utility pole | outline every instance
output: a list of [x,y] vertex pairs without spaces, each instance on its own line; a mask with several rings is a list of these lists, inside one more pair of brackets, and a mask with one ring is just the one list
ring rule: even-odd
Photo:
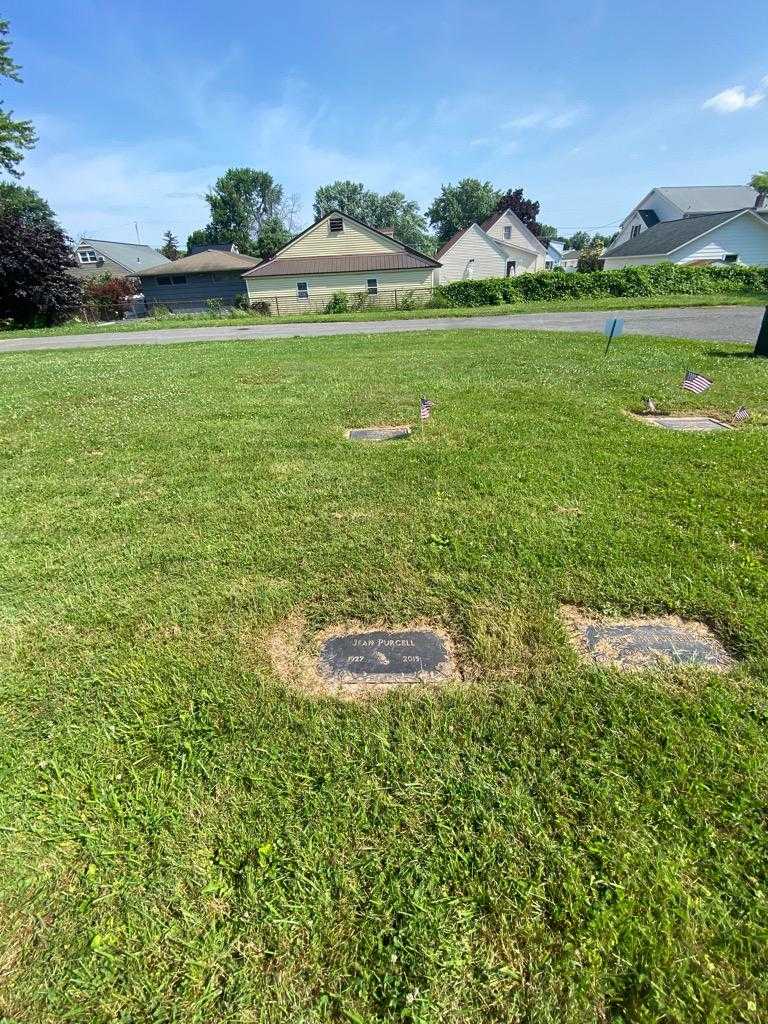
[[135,230],[136,235],[138,244],[142,244],[139,231],[138,222],[134,222]]

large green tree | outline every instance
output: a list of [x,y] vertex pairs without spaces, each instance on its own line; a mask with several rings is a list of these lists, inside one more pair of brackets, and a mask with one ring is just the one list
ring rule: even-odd
[[761,193],[768,194],[768,170],[758,172],[752,176],[749,183],[757,192]]
[[501,194],[495,206],[496,211],[503,211],[510,209],[533,234],[542,239],[543,226],[537,220],[540,210],[540,204],[536,201],[525,197],[523,189],[519,187]]
[[257,255],[264,259],[270,259],[289,242],[292,236],[280,217],[274,216],[263,223],[257,242]]
[[[37,135],[31,122],[13,119],[13,111],[3,109],[3,100],[0,100],[0,167],[12,176],[19,177],[21,173],[18,168],[25,151],[31,149],[37,141]],[[7,38],[10,24],[5,20],[0,20],[0,76],[20,83],[19,67],[9,55],[10,43]]]
[[210,220],[206,227],[195,231],[189,237],[187,246],[226,242],[235,244],[242,253],[256,253],[259,249],[258,240],[265,225],[269,224],[272,235],[275,217],[283,222],[285,213],[293,214],[294,196],[285,201],[282,186],[276,182],[269,172],[243,167],[230,169],[218,179],[205,197],[210,207]]
[[455,185],[451,184],[443,185],[440,192],[427,211],[430,222],[436,230],[438,243],[440,246],[457,231],[474,223],[481,223],[492,214],[503,194],[489,182],[483,182],[474,178],[464,178]]
[[56,224],[56,217],[48,203],[34,189],[9,182],[0,182],[0,212],[4,213],[13,211],[24,217],[27,221],[51,224]]
[[434,241],[429,232],[426,220],[419,210],[418,203],[408,199],[398,190],[383,195],[367,189],[362,183],[345,180],[338,180],[317,189],[313,206],[315,215],[318,219],[335,209],[347,214],[376,229],[393,228],[396,239],[418,250],[430,252],[434,250]]
[[55,223],[44,220],[31,218],[18,209],[0,209],[0,320],[8,320],[18,326],[46,326],[60,323],[77,313],[83,305],[83,284],[68,272],[76,264],[71,241]]

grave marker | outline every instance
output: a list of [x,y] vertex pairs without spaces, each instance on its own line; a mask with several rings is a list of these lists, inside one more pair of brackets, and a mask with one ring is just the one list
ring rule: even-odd
[[321,675],[335,682],[348,684],[357,683],[405,683],[445,681],[453,676],[453,662],[447,641],[430,629],[380,630],[334,635],[323,642],[318,662],[318,670]]
[[383,426],[378,427],[354,428],[346,431],[345,435],[347,439],[355,441],[382,441],[406,438],[411,435],[411,428],[408,426],[395,426],[389,427]]
[[673,416],[645,415],[641,419],[659,427],[670,430],[688,432],[705,432],[731,429],[728,425],[710,417],[700,416]]

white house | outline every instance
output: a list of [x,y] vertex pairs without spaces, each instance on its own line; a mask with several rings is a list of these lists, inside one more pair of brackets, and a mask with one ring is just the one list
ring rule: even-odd
[[563,258],[564,250],[564,244],[558,240],[552,240],[547,243],[547,257],[545,263],[545,269],[553,269],[560,266]]
[[577,270],[580,251],[575,249],[570,249],[563,252],[561,258],[559,266],[562,269],[566,271],[573,272]]
[[749,185],[713,186],[657,187],[652,189],[630,212],[621,223],[620,230],[605,255],[661,222],[677,220],[689,215],[722,213],[752,208],[768,216],[764,197]]
[[443,283],[474,278],[503,277],[515,276],[521,273],[545,269],[548,258],[547,249],[511,210],[507,209],[495,213],[480,225],[475,223],[453,235],[436,254],[442,266],[439,272],[439,281]]
[[673,220],[660,221],[629,238],[622,243],[612,245],[604,257],[604,269],[615,269],[634,265],[670,262],[685,264],[740,263],[750,265],[768,265],[768,218],[753,208],[718,213],[692,214]]
[[387,231],[371,228],[347,214],[334,209],[284,246],[272,259],[266,260],[243,275],[250,300],[269,302],[274,312],[321,308],[336,291],[350,293],[354,299],[379,305],[397,304],[396,292],[400,297],[434,286],[440,263],[397,240]]

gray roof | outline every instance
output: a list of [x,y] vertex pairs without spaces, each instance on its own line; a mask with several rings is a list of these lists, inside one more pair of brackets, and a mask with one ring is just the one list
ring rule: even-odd
[[392,271],[410,269],[431,268],[441,266],[438,262],[414,252],[404,251],[400,252],[329,256],[291,257],[274,258],[270,261],[266,261],[247,273],[246,277],[267,277],[288,275],[292,276],[331,273],[341,273],[375,271]]
[[750,210],[734,211],[730,210],[724,212],[697,215],[659,223],[606,253],[609,257],[664,255],[669,254],[681,246],[741,214],[748,214]]
[[172,262],[167,261],[163,264],[148,268],[140,272],[142,276],[148,275],[161,276],[180,274],[190,274],[212,272],[237,271],[241,273],[254,267],[260,262],[259,258],[217,249],[208,249]]
[[77,248],[92,248],[106,258],[120,265],[130,272],[138,274],[148,267],[171,262],[167,258],[150,246],[131,243],[115,242],[90,238],[82,238],[79,242]]
[[757,191],[748,185],[725,185],[723,186],[681,186],[659,187],[655,189],[680,208],[683,213],[709,213],[721,211],[733,211],[753,207],[757,196]]
[[208,244],[194,245],[188,248],[188,255],[194,255],[202,251],[215,250],[229,252],[239,252],[239,250],[234,243],[210,243]]

